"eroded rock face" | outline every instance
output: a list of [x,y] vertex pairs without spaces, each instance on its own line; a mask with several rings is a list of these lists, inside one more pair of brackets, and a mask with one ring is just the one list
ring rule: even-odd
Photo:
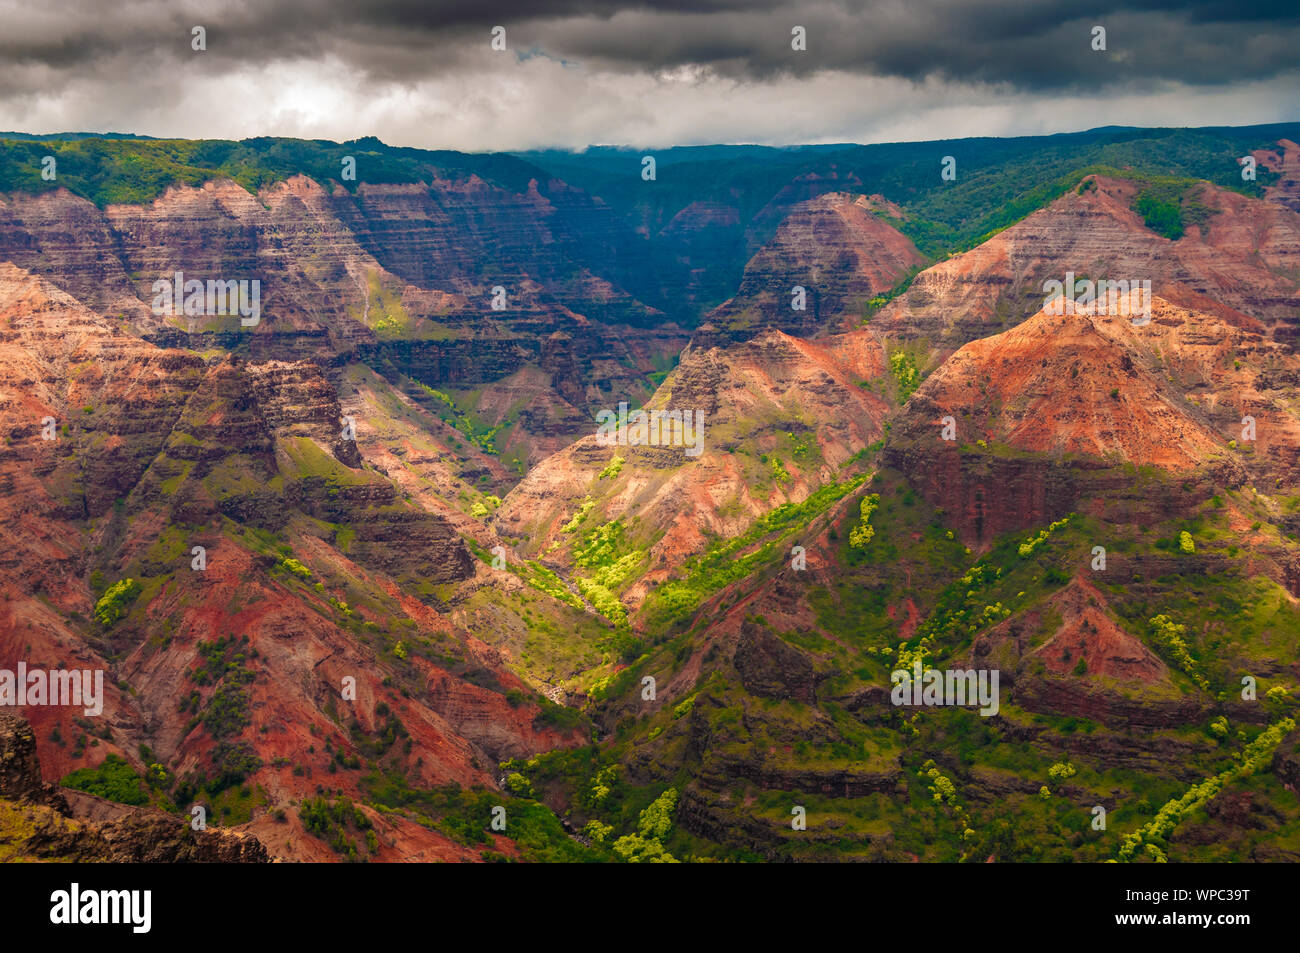
[[44,782],[41,775],[35,736],[29,723],[24,719],[12,714],[0,711],[0,798],[46,805],[62,809],[67,806],[53,786]]
[[[3,263],[0,273],[0,434],[0,487],[4,487],[0,541],[0,667],[65,665],[105,671],[104,718],[94,726],[95,746],[69,745],[85,731],[74,708],[49,706],[27,710],[47,769],[54,778],[116,754],[143,770],[137,749],[143,740],[173,776],[209,776],[225,758],[244,752],[257,779],[280,805],[313,790],[332,759],[321,739],[333,736],[341,752],[353,743],[332,716],[345,677],[357,680],[357,701],[348,715],[358,732],[379,735],[395,717],[407,732],[397,758],[423,783],[495,784],[493,752],[524,755],[562,743],[566,732],[534,723],[536,704],[509,704],[503,692],[527,687],[451,622],[435,590],[473,577],[473,563],[464,542],[444,516],[410,501],[347,440],[336,390],[315,361],[247,361],[231,354],[206,362],[196,354],[161,349],[94,314],[42,279]],[[210,703],[217,687],[196,678],[203,648],[222,638],[247,639],[248,680],[239,686],[241,717],[216,738],[177,703],[193,691],[196,708]],[[402,618],[402,638],[440,639],[444,666],[403,666],[400,692],[390,666],[357,633]],[[132,618],[106,630],[94,621],[94,606],[106,585],[127,577],[157,581]],[[308,583],[283,567],[289,552],[315,567]],[[198,857],[206,847],[178,840],[168,850]],[[352,608],[346,584],[365,592],[372,606]],[[195,545],[206,552],[203,572],[190,563]],[[471,672],[494,690],[459,684]],[[278,536],[275,555],[252,541]],[[55,439],[41,439],[46,416],[55,422]],[[355,777],[340,777],[335,781],[356,795]],[[144,831],[140,836],[170,842],[160,831]]]
[[[919,267],[924,260],[911,241],[875,213],[886,208],[886,204],[861,195],[840,192],[825,194],[793,206],[773,236],[748,262],[737,294],[708,315],[706,320],[724,337],[738,341],[770,327],[808,337],[846,317],[859,318],[872,297],[895,286],[910,268]],[[795,310],[792,289],[798,286],[807,292],[803,309]]]
[[1285,737],[1275,753],[1272,764],[1277,777],[1300,799],[1300,731],[1296,731]]
[[[1226,323],[1214,315],[1155,298],[1149,325],[1135,327],[1126,317],[1038,313],[1014,329],[964,345],[920,386],[895,424],[885,456],[936,505],[953,514],[967,537],[982,544],[1003,532],[1048,523],[1085,504],[1113,508],[1143,525],[1197,505],[1221,487],[1292,482],[1300,475],[1300,423],[1288,403],[1300,363],[1288,347]],[[1136,465],[1167,473],[1167,479],[1147,479],[1124,468]],[[1246,418],[1254,422],[1248,454],[1241,452]]]
[[1275,149],[1257,151],[1253,154],[1262,166],[1279,174],[1279,180],[1266,188],[1266,197],[1300,214],[1300,144],[1288,139],[1280,139]]
[[[473,176],[440,178],[424,184],[362,184],[354,194],[298,175],[252,194],[231,180],[215,180],[198,187],[173,186],[151,204],[97,206],[66,191],[0,196],[0,251],[19,268],[31,270],[97,313],[120,319],[162,347],[235,349],[252,361],[315,361],[328,368],[354,357],[440,388],[481,389],[530,366],[548,371],[553,393],[566,404],[562,434],[571,439],[602,401],[644,398],[647,373],[679,351],[687,337],[670,317],[626,290],[623,283],[644,284],[646,293],[657,294],[629,233],[606,206],[557,181],[533,181],[520,193]],[[187,280],[258,280],[261,318],[255,326],[242,327],[239,316],[154,314],[154,281],[174,281],[178,272]],[[558,329],[570,333],[572,355],[558,361],[547,341]],[[493,308],[494,287],[506,289],[506,307]]]
[[336,391],[316,364],[307,361],[291,362],[248,363],[244,368],[249,388],[269,429],[276,437],[305,436],[328,448],[337,459],[352,468],[360,468],[363,463],[354,438],[344,438],[345,425]]
[[761,696],[799,701],[807,704],[814,702],[816,686],[812,662],[797,649],[783,641],[762,625],[746,621],[742,626],[741,635],[735,651],[734,664],[747,691]]
[[[544,550],[554,541],[571,539],[562,529],[588,496],[597,501],[606,520],[639,521],[667,531],[653,549],[651,579],[662,578],[664,569],[705,546],[705,532],[728,536],[743,532],[757,517],[784,502],[802,500],[819,486],[836,479],[840,465],[880,436],[888,405],[858,382],[884,373],[884,355],[879,343],[864,331],[807,341],[773,330],[733,346],[688,347],[675,371],[646,406],[653,411],[689,410],[704,416],[698,456],[687,456],[684,440],[673,446],[602,446],[592,434],[538,464],[506,498],[494,521],[503,532],[527,537],[529,548]],[[794,440],[810,448],[805,459],[788,458],[789,481],[765,493],[759,487],[771,478],[766,464],[737,451],[743,441],[760,454]],[[616,456],[624,461],[616,478],[599,478]],[[645,593],[644,586],[633,591],[634,600]],[[799,407],[798,419],[792,418],[789,407]]]
[[[115,819],[101,823],[77,820],[68,800],[54,786],[43,781],[32,728],[24,718],[0,712],[0,842],[7,850],[29,859],[95,862],[163,862],[263,863],[269,860],[266,848],[248,832],[220,828],[192,831],[187,818],[121,805],[110,805]],[[102,800],[73,791],[73,803]]]
[[928,338],[947,353],[970,341],[1008,329],[1040,310],[1046,299],[1042,284],[1049,279],[1064,282],[1067,272],[1110,280],[1150,280],[1155,295],[1214,312],[1223,320],[1265,332],[1275,340],[1293,343],[1300,326],[1295,317],[1300,304],[1300,291],[1292,277],[1300,263],[1300,214],[1279,203],[1256,200],[1206,185],[1196,195],[1213,212],[1204,228],[1190,227],[1179,241],[1171,241],[1148,230],[1131,206],[1138,187],[1134,182],[1098,177],[1086,179],[1082,192],[1072,191],[970,251],[934,265],[919,274],[907,292],[885,308],[872,322],[905,335]]

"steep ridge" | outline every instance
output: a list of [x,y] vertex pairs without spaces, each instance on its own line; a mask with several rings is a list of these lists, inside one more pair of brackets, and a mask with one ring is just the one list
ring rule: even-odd
[[1266,198],[1285,206],[1293,211],[1300,212],[1300,144],[1286,138],[1278,140],[1275,149],[1259,150],[1253,153],[1259,164],[1268,170],[1278,174],[1279,179],[1267,187],[1265,191]]
[[[102,720],[61,705],[28,708],[46,770],[57,777],[116,755],[143,769],[156,758],[178,803],[202,790],[215,799],[238,784],[256,784],[270,805],[286,805],[328,776],[335,789],[358,796],[363,785],[360,755],[421,783],[496,784],[495,762],[574,740],[574,732],[543,723],[528,690],[496,653],[450,622],[443,598],[475,573],[468,550],[444,518],[414,505],[377,471],[367,469],[354,441],[343,438],[336,393],[313,362],[248,364],[228,357],[210,365],[188,352],[162,350],[128,335],[42,280],[6,264],[0,267],[0,324],[5,338],[0,428],[7,435],[0,465],[6,504],[0,611],[0,667],[72,667],[105,671]],[[54,418],[52,439],[42,439],[44,417]]]
[[[521,195],[471,176],[416,185],[361,184],[354,193],[298,175],[251,193],[230,180],[213,180],[200,187],[175,185],[150,204],[97,206],[66,191],[0,196],[0,246],[16,265],[37,271],[98,313],[122,318],[163,346],[236,349],[257,359],[312,359],[328,367],[352,355],[437,388],[469,394],[485,428],[501,424],[524,443],[524,457],[537,458],[578,433],[595,401],[642,398],[650,389],[645,375],[668,362],[687,340],[679,328],[592,268],[627,273],[631,254],[605,208],[559,182],[531,182]],[[188,280],[259,280],[261,321],[242,327],[240,316],[155,314],[154,281],[172,280],[178,271]],[[532,416],[521,412],[529,400],[554,401],[555,411]],[[527,368],[536,370],[536,381],[523,394],[510,378]]]
[[[997,819],[1009,811],[1035,831],[1036,850],[1100,860],[1108,853],[1069,835],[1049,849],[1035,818],[1044,799],[1061,799],[1067,813],[1100,803],[1146,817],[1159,807],[1144,800],[1156,778],[1184,786],[1217,773],[1223,736],[1245,739],[1291,708],[1300,673],[1290,656],[1300,637],[1300,547],[1296,543],[1297,365],[1294,351],[1252,322],[1156,297],[1145,325],[1124,316],[1037,313],[1006,332],[967,343],[945,361],[887,421],[883,450],[866,450],[867,485],[807,519],[796,534],[701,599],[687,624],[622,672],[595,709],[621,765],[638,786],[682,785],[678,820],[692,836],[756,858],[901,860],[934,856],[954,820],[950,858],[1015,858],[1025,850]],[[890,702],[890,672],[915,657],[946,669],[998,670],[1002,685],[998,717],[984,722],[972,712],[899,708]],[[1266,798],[1279,812],[1266,831],[1292,830],[1295,797],[1267,778],[1238,787],[1231,796]],[[910,797],[941,804],[925,835],[895,821]],[[792,803],[818,818],[816,837],[789,834]],[[1241,694],[1242,672],[1267,681],[1267,705]],[[1058,786],[1048,768],[1088,773],[1082,787]],[[1256,832],[1243,849],[1268,857],[1269,834]],[[936,773],[952,781],[956,802],[926,784]],[[650,700],[638,688],[648,676],[657,692]],[[806,561],[792,559],[792,543],[806,549]]]
[[1143,498],[1156,510],[1173,504],[1152,485],[1136,479],[1132,468],[1153,467],[1191,479],[1193,483],[1239,486],[1249,477],[1264,486],[1294,486],[1299,479],[1300,427],[1292,397],[1300,367],[1292,350],[1205,313],[1154,299],[1151,324],[1135,326],[1128,317],[1083,315],[1068,306],[1061,317],[1041,312],[1010,331],[965,345],[921,385],[897,422],[885,459],[910,476],[930,500],[946,499],[966,535],[982,543],[1005,531],[1052,521],[1073,509],[1086,483],[1102,482],[1112,503]]
[[504,500],[492,523],[499,533],[516,541],[519,550],[565,571],[595,555],[593,541],[613,532],[613,553],[636,564],[636,581],[623,595],[635,607],[652,588],[674,575],[683,560],[700,554],[716,541],[740,538],[760,519],[782,505],[805,502],[820,489],[853,476],[853,457],[882,435],[881,423],[889,408],[884,398],[860,385],[884,374],[884,354],[877,340],[865,331],[807,342],[772,329],[745,342],[725,347],[692,346],[644,409],[649,412],[689,411],[701,421],[697,456],[687,453],[686,441],[660,446],[626,446],[635,423],[609,438],[621,442],[602,445],[600,435],[590,435],[539,464]]
[[[886,222],[885,216],[901,220],[904,211],[881,197],[832,192],[795,204],[781,221],[774,237],[760,248],[746,266],[737,295],[709,313],[695,340],[705,342],[742,338],[768,326],[809,338],[828,326],[838,328],[840,320],[860,317],[872,297],[893,287],[911,269],[925,262],[911,241]],[[806,300],[797,303],[792,288],[803,287]]]
[[1174,405],[1177,397],[1146,369],[1136,365],[1124,346],[1102,328],[1124,322],[1124,318],[1094,318],[1068,308],[1066,314],[1054,317],[1042,311],[1009,331],[965,345],[923,383],[899,423],[900,438],[919,437],[917,426],[928,421],[940,440],[941,418],[951,415],[957,422],[955,444],[979,440],[1023,450],[1060,456],[1076,454],[1102,458],[1112,455],[1138,466],[1155,466],[1178,472],[1192,469],[1218,455],[1226,441]]
[[945,355],[968,341],[1010,328],[1045,305],[1044,281],[1063,282],[1069,272],[1080,278],[1150,282],[1154,295],[1212,312],[1231,324],[1263,331],[1276,340],[1292,342],[1298,331],[1295,316],[1300,300],[1297,270],[1300,266],[1300,216],[1288,208],[1202,184],[1189,191],[1188,199],[1204,206],[1204,223],[1190,226],[1175,242],[1149,231],[1132,205],[1142,186],[1135,181],[1089,175],[1076,189],[970,250],[920,272],[906,293],[885,307],[873,323],[904,336],[928,339]]

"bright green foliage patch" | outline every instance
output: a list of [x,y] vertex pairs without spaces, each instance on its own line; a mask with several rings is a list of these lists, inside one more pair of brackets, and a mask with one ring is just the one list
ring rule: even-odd
[[126,614],[130,605],[141,592],[143,588],[135,579],[127,578],[111,585],[97,602],[94,611],[96,620],[106,627],[111,626]]
[[864,550],[874,535],[875,531],[869,522],[872,514],[879,505],[880,501],[880,494],[869,494],[863,498],[860,504],[861,523],[850,531],[850,546]]
[[1241,762],[1215,776],[1190,787],[1182,796],[1166,803],[1160,810],[1154,820],[1124,838],[1119,851],[1120,862],[1133,861],[1139,846],[1156,862],[1166,862],[1167,837],[1185,817],[1211,800],[1228,784],[1251,775],[1265,767],[1285,735],[1295,729],[1296,722],[1288,717],[1270,726],[1245,748]]
[[84,768],[71,772],[59,782],[62,786],[96,795],[118,803],[140,806],[148,803],[149,798],[141,778],[125,759],[115,754],[108,754],[100,765],[94,768]]
[[920,384],[920,375],[915,363],[909,354],[905,351],[900,349],[890,355],[889,360],[890,368],[896,380],[898,389],[898,400],[900,404],[905,403]]

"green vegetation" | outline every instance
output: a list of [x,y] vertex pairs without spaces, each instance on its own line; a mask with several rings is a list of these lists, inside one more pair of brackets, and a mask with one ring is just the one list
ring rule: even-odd
[[470,411],[461,409],[452,397],[421,382],[416,382],[421,390],[436,401],[432,408],[439,418],[462,434],[474,447],[487,454],[494,456],[499,455],[500,451],[496,444],[497,437],[507,425],[509,421],[494,425],[485,425],[474,418]]
[[[215,178],[228,178],[252,192],[302,173],[321,183],[336,183],[353,192],[363,181],[408,184],[440,178],[464,178],[473,173],[490,182],[523,192],[532,168],[505,155],[474,157],[459,153],[388,147],[372,136],[344,143],[299,139],[253,138],[237,142],[222,140],[159,140],[124,138],[88,138],[64,140],[6,139],[0,152],[0,191],[44,192],[63,187],[101,206],[114,203],[144,204],[154,201],[171,185],[199,186]],[[40,177],[44,155],[56,157],[58,180],[47,183]],[[357,159],[357,180],[341,181],[342,159],[349,154]]]
[[1149,621],[1155,640],[1166,656],[1180,670],[1187,674],[1203,691],[1210,691],[1209,684],[1190,652],[1189,647],[1183,637],[1186,632],[1186,626],[1174,622],[1164,614],[1153,616]]
[[1021,558],[1027,558],[1033,554],[1035,550],[1047,540],[1052,533],[1067,525],[1074,514],[1070,514],[1060,520],[1052,522],[1048,527],[1041,531],[1037,535],[1026,540],[1018,549],[1018,553]]
[[875,531],[870,524],[871,515],[880,504],[880,494],[869,494],[860,501],[860,508],[861,523],[850,531],[850,546],[864,550],[874,535]]
[[100,765],[94,768],[84,768],[71,772],[59,782],[62,786],[96,795],[119,803],[140,806],[148,803],[149,797],[141,778],[125,759],[115,754],[108,754]]
[[395,288],[385,288],[377,274],[372,272],[368,276],[368,295],[366,304],[361,314],[353,314],[359,321],[364,315],[379,338],[406,337],[414,329],[414,324],[403,303],[399,285]]
[[1171,240],[1178,240],[1184,233],[1181,207],[1176,203],[1160,199],[1148,189],[1138,194],[1133,208],[1142,216],[1145,226],[1160,235]]
[[[345,860],[355,862],[377,852],[377,840],[373,832],[373,826],[366,814],[347,797],[341,797],[334,800],[319,797],[303,800],[298,809],[299,818],[308,832],[328,843],[335,853]],[[360,845],[353,838],[354,834],[364,838],[364,844]]]
[[[899,282],[892,288],[884,293],[873,296],[867,304],[863,322],[865,324],[888,303],[906,292],[922,269],[914,266],[907,271]],[[904,223],[890,222],[896,227],[900,227]]]
[[596,502],[587,497],[580,505],[579,509],[573,516],[561,529],[562,532],[569,533],[576,531],[594,507]]
[[912,357],[905,351],[900,349],[893,352],[889,358],[890,368],[897,382],[898,394],[898,403],[904,404],[920,384],[920,374]]
[[[656,630],[686,620],[704,598],[731,582],[744,577],[785,552],[782,543],[791,533],[804,527],[840,499],[859,487],[866,478],[864,474],[849,480],[820,487],[800,503],[782,504],[760,518],[745,532],[729,539],[716,541],[702,554],[687,561],[682,578],[667,581],[647,596],[644,612],[648,626]],[[766,537],[775,537],[760,544]]]
[[306,579],[311,577],[312,573],[306,566],[296,559],[289,557],[285,557],[278,561],[277,568],[300,578]]
[[485,518],[501,506],[502,502],[500,498],[494,495],[485,495],[482,500],[476,502],[472,505],[470,515],[476,518]]
[[1213,211],[1198,199],[1199,185],[1194,179],[1160,176],[1148,176],[1143,179],[1145,186],[1135,195],[1133,208],[1142,217],[1146,227],[1169,240],[1179,240],[1188,226],[1200,227],[1207,223]]
[[[437,830],[464,846],[490,848],[497,837],[512,841],[522,860],[535,863],[556,862],[589,862],[611,859],[607,850],[584,847],[567,834],[556,816],[542,804],[526,796],[451,786],[427,788],[411,787],[406,776],[396,771],[372,771],[362,777],[362,786],[366,792],[365,803],[383,813],[396,813],[429,828]],[[495,807],[505,807],[506,828],[497,834],[489,829]],[[521,773],[535,789],[538,783],[516,762],[507,762],[501,767],[507,773]],[[505,859],[499,853],[491,859]]]
[[256,676],[246,662],[253,654],[249,648],[247,635],[237,639],[232,636],[198,644],[199,665],[189,673],[191,680],[198,686],[216,685],[205,705],[197,691],[180,700],[180,711],[195,711],[189,727],[201,724],[215,743],[210,760],[216,773],[208,780],[195,776],[185,778],[185,787],[192,789],[204,786],[214,793],[240,783],[262,765],[250,744],[239,739],[251,722],[247,686]]
[[614,852],[629,863],[678,863],[676,859],[664,849],[663,842],[672,827],[672,816],[676,806],[677,794],[675,789],[669,788],[640,814],[636,832],[619,838],[613,845]]
[[126,615],[128,608],[143,590],[142,585],[133,578],[126,578],[111,585],[96,603],[94,610],[95,619],[105,627],[109,627]]
[[789,483],[791,479],[790,475],[779,458],[772,456],[767,459],[768,466],[772,476],[779,484],[785,484]]
[[1137,848],[1142,847],[1155,862],[1165,862],[1169,835],[1189,814],[1205,805],[1229,784],[1253,774],[1265,766],[1284,736],[1296,728],[1295,720],[1286,718],[1270,726],[1246,747],[1240,763],[1189,788],[1181,797],[1169,801],[1161,808],[1154,819],[1123,839],[1119,851],[1120,862],[1134,861]]

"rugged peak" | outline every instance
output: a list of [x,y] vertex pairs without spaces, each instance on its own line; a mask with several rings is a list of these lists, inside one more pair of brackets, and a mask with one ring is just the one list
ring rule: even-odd
[[904,431],[918,434],[928,426],[937,441],[941,419],[950,415],[957,423],[957,442],[1000,445],[1018,450],[1058,454],[1080,454],[1101,458],[1116,456],[1130,463],[1180,471],[1200,465],[1224,451],[1227,439],[1213,431],[1135,359],[1124,344],[1101,326],[1129,319],[1093,316],[1067,309],[1062,315],[1041,311],[1011,330],[964,345],[922,385],[907,406]]
[[1300,291],[1292,277],[1300,266],[1300,214],[1276,203],[1247,197],[1204,183],[1190,185],[1181,198],[1185,227],[1182,236],[1175,241],[1152,232],[1134,207],[1144,187],[1139,181],[1095,175],[1087,177],[1074,189],[971,250],[938,263],[918,274],[906,293],[887,305],[872,323],[909,337],[926,337],[946,351],[974,339],[1012,327],[1044,307],[1047,282],[1063,283],[1069,275],[1094,280],[1148,282],[1155,295],[1196,305],[1232,323],[1255,322],[1279,341],[1300,334]]
[[829,192],[796,204],[777,228],[775,236],[756,253],[746,266],[738,293],[707,317],[731,339],[741,339],[769,326],[807,336],[861,315],[872,297],[894,287],[908,271],[925,261],[912,242],[881,216],[901,209],[873,198],[848,192]]

